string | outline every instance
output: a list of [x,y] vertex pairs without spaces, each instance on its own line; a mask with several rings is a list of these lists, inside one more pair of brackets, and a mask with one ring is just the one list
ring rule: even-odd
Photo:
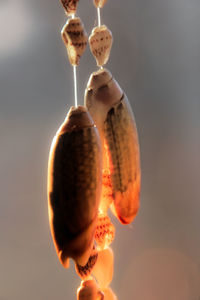
[[77,77],[76,66],[73,66],[74,81],[74,91],[75,103],[75,107],[79,106],[78,105],[77,96]]
[[98,27],[102,26],[101,25],[101,20],[100,7],[97,7],[98,23]]
[[[74,82],[74,93],[75,103],[75,107],[79,106],[78,105],[77,94],[77,71],[76,66],[73,66],[73,70]],[[71,17],[73,19],[75,18],[75,14],[72,14]]]

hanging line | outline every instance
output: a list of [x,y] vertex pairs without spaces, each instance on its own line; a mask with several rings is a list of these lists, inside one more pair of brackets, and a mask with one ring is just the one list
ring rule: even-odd
[[97,11],[98,21],[98,27],[102,26],[101,25],[101,20],[100,7],[97,7]]
[[77,74],[76,70],[77,66],[73,66],[73,70],[74,80],[74,93],[75,103],[75,107],[79,106],[78,105],[77,94]]
[[[79,106],[78,105],[77,92],[77,68],[76,70],[77,66],[74,65],[73,68],[74,85],[74,93],[75,107]],[[72,14],[71,18],[73,19],[75,18],[75,14]]]

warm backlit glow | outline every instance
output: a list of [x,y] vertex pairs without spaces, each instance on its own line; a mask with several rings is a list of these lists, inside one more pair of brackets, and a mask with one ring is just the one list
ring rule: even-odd
[[[114,255],[112,250],[109,246],[114,239],[115,235],[115,228],[107,214],[107,212],[113,201],[113,195],[111,181],[111,176],[112,166],[108,148],[106,141],[104,143],[103,159],[102,186],[101,199],[99,208],[98,217],[95,234],[95,241],[97,245],[97,252],[94,249],[87,263],[84,267],[80,268],[76,265],[76,270],[81,279],[85,279],[77,291],[77,299],[80,300],[88,299],[87,297],[92,300],[117,300],[116,296],[109,287],[113,277],[114,259]],[[97,281],[97,284],[91,276],[92,274]],[[96,252],[98,255],[96,257]],[[91,277],[91,280],[88,278]]]
[[101,290],[107,288],[110,284],[112,280],[113,276],[114,262],[114,256],[113,252],[111,248],[107,248],[107,249],[100,251],[99,252],[98,258],[93,270],[92,274],[94,275],[101,289]]
[[[75,17],[76,7],[79,0],[61,1],[67,13],[70,17],[61,32],[62,38],[67,50],[70,63],[73,67],[75,108],[73,107],[57,135],[57,143],[53,142],[50,155],[49,172],[49,205],[53,208],[49,212],[50,224],[55,245],[58,256],[63,266],[68,266],[69,258],[74,259],[76,272],[82,281],[80,286],[77,290],[77,300],[117,300],[116,296],[109,287],[113,277],[114,261],[114,255],[110,246],[115,236],[115,228],[108,216],[109,207],[121,223],[129,224],[137,213],[139,206],[140,178],[139,148],[137,136],[137,131],[131,109],[121,89],[110,73],[105,70],[99,70],[92,75],[86,90],[86,108],[77,107],[77,80],[76,67],[87,45],[87,36],[80,18]],[[90,49],[100,67],[108,61],[112,44],[112,34],[105,25],[101,26],[100,8],[104,6],[107,0],[93,0],[97,8],[98,26],[94,28],[89,39]],[[87,122],[84,121],[87,114]]]
[[111,177],[112,165],[110,156],[108,146],[105,140],[104,139],[103,156],[103,162],[102,181],[102,189],[101,200],[99,208],[99,212],[102,214],[107,214],[107,211],[113,201],[113,190],[111,181]]
[[109,217],[105,214],[99,214],[98,216],[98,220],[95,235],[95,240],[97,244],[97,248],[100,250],[102,250],[106,248],[111,244],[114,239],[115,233],[115,228],[113,224],[111,222]]
[[[134,219],[138,212],[140,203],[139,204],[140,184],[140,177],[138,177],[134,182],[134,183],[130,182],[127,187],[127,190],[123,192],[117,191],[115,195],[115,205],[111,204],[111,209],[114,215],[119,219],[122,224],[130,224]],[[123,205],[120,204],[123,203]]]
[[82,281],[80,286],[77,290],[77,300],[88,300],[86,299],[95,300],[105,300],[103,292],[101,292],[99,287],[96,281],[92,278],[92,277],[85,281]]

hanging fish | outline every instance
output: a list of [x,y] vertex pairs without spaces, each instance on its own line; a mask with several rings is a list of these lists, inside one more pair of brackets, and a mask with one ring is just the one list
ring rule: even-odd
[[63,266],[68,267],[69,263],[69,257],[73,258],[79,265],[83,266],[87,263],[93,247],[101,189],[102,166],[101,161],[101,148],[99,134],[90,115],[85,107],[80,106],[77,108],[71,108],[65,120],[57,132],[52,142],[49,159],[48,172],[48,203],[50,227],[58,257]]
[[[99,69],[98,71],[91,74],[85,94],[85,104],[89,111],[99,131],[102,143],[103,157],[103,172],[106,168],[110,174],[112,191],[112,194],[114,201],[111,205],[112,210],[122,224],[127,224],[131,223],[136,215],[139,208],[140,180],[141,176],[140,167],[140,159],[138,138],[136,126],[133,114],[127,98],[117,83],[113,78],[110,72],[105,69]],[[101,200],[100,207],[105,207],[108,200],[105,197]]]

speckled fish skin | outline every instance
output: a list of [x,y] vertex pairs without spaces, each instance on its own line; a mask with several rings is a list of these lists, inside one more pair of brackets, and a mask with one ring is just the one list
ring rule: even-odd
[[[89,80],[85,95],[85,103],[94,120],[96,125],[99,130],[102,144],[106,143],[108,150],[106,155],[105,153],[106,147],[103,148],[103,169],[109,167],[111,176],[111,181],[114,201],[111,206],[114,213],[123,225],[131,223],[136,215],[139,208],[140,182],[141,173],[140,170],[140,161],[138,137],[136,126],[133,114],[127,98],[117,83],[112,77],[109,71],[102,69],[92,74]],[[109,162],[105,168],[106,160],[108,162],[107,156],[109,156]]]
[[70,16],[75,14],[76,12],[79,0],[61,0],[61,2],[64,8],[67,15]]
[[56,250],[61,263],[68,268],[69,256],[82,266],[86,264],[90,256],[93,246],[101,189],[102,168],[101,161],[101,151],[100,140],[97,128],[94,127],[94,123],[89,114],[84,107],[80,107],[71,109],[66,119],[60,127],[53,140],[50,152],[48,171],[48,197],[50,226]]

